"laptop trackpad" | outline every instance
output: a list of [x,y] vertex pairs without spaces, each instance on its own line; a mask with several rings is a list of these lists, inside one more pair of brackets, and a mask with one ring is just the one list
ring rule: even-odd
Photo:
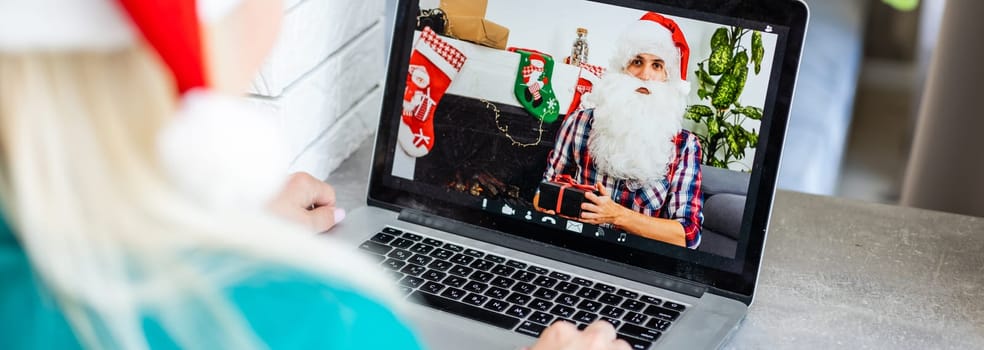
[[438,350],[442,349],[499,350],[519,349],[533,344],[535,339],[507,330],[447,313],[424,307],[412,305],[410,319],[426,348]]

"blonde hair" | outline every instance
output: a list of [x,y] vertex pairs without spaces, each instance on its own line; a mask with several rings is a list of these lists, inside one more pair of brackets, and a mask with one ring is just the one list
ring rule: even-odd
[[324,281],[366,291],[373,299],[392,304],[398,299],[381,273],[353,251],[264,213],[215,212],[176,191],[157,165],[156,135],[173,115],[176,99],[173,86],[156,59],[147,49],[137,46],[113,52],[85,52],[0,54],[0,204],[41,280],[49,287],[80,340],[87,346],[101,348],[147,348],[141,321],[152,316],[181,347],[262,348],[234,304],[225,297],[224,289],[272,265],[300,270]]

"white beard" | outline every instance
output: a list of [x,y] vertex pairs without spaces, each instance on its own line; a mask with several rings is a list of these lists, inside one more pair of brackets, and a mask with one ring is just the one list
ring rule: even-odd
[[[587,144],[600,174],[631,181],[644,186],[653,186],[666,176],[668,166],[677,151],[674,139],[682,129],[682,121],[685,110],[685,95],[675,82],[645,82],[625,73],[609,73],[604,76],[585,99],[588,106],[594,105],[593,124]],[[650,91],[649,95],[641,94],[635,90],[643,86]]]

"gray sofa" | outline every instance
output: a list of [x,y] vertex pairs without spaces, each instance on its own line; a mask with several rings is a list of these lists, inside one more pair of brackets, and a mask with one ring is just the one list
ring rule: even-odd
[[702,237],[698,251],[706,252],[729,257],[733,257],[735,253],[745,205],[750,174],[746,173],[707,166],[703,166],[701,189],[704,195]]
[[781,189],[828,195],[835,194],[852,119],[855,93],[863,55],[864,24],[870,2],[866,0],[806,0],[810,10],[810,19],[802,56],[794,100],[791,109],[778,184]]

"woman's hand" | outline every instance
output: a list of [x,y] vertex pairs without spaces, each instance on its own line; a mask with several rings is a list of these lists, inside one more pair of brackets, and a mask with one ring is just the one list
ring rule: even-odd
[[610,192],[603,186],[600,183],[595,185],[601,194],[601,197],[590,192],[585,194],[585,198],[589,201],[581,204],[582,213],[580,218],[583,222],[591,224],[611,224],[618,225],[627,213],[628,209],[621,205],[613,201],[610,197]]
[[345,213],[344,209],[335,207],[335,191],[331,186],[307,173],[299,172],[291,175],[280,193],[269,203],[268,208],[277,215],[294,222],[308,227],[316,232],[323,232],[328,230],[336,224],[344,219]]
[[629,344],[623,340],[616,338],[616,332],[612,325],[606,321],[600,320],[593,323],[582,331],[577,330],[574,324],[567,322],[556,322],[545,330],[535,344],[526,350],[630,350]]

